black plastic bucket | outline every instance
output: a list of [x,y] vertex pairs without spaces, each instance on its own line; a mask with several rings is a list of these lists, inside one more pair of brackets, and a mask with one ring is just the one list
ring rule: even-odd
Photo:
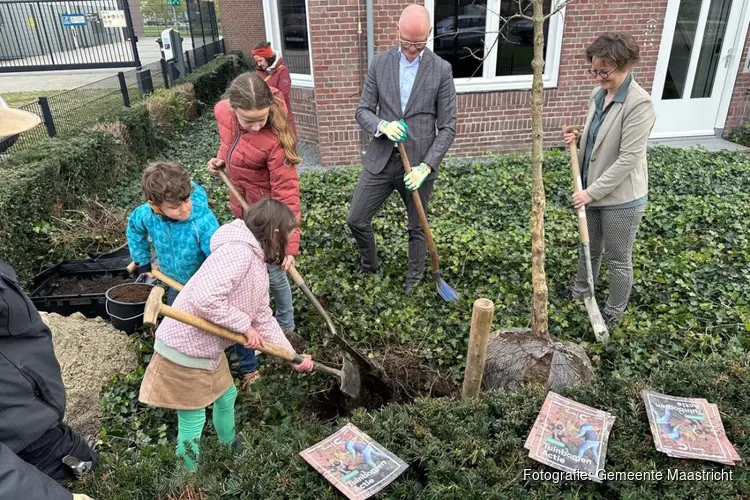
[[143,317],[145,310],[146,301],[135,303],[118,301],[111,298],[112,291],[123,287],[142,287],[152,289],[155,285],[139,283],[128,283],[126,284],[118,285],[107,290],[106,295],[106,309],[112,324],[115,328],[129,335],[133,334],[137,328],[143,324]]

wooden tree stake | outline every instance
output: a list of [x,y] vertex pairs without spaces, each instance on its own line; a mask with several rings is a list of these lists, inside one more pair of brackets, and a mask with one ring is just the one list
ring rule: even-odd
[[479,298],[474,303],[470,333],[470,339],[466,362],[466,366],[462,392],[462,398],[468,398],[477,396],[480,390],[487,352],[488,340],[494,314],[494,304],[490,299]]

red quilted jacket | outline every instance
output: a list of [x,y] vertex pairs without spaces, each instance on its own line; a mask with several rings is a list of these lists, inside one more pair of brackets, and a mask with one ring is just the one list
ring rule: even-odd
[[295,121],[291,106],[291,79],[289,69],[284,65],[283,58],[277,56],[277,59],[272,67],[267,70],[256,69],[256,74],[262,78],[271,88],[275,88],[279,90],[283,96],[287,108],[288,118],[293,132],[296,137],[296,128]]
[[[283,202],[292,210],[298,220],[301,220],[299,191],[299,182],[296,168],[286,163],[286,156],[275,134],[268,125],[255,134],[241,129],[227,98],[217,103],[214,110],[220,138],[220,147],[216,157],[225,161],[229,178],[250,204],[258,201],[264,197],[269,197]],[[290,237],[286,251],[287,255],[297,255],[299,251],[300,234],[297,228]],[[241,218],[242,210],[238,200],[230,194],[230,207],[236,217]],[[272,88],[274,95],[283,102],[283,97],[277,89]]]

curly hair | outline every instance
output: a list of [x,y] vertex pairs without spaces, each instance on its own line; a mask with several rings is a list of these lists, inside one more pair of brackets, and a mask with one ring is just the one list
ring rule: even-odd
[[185,168],[178,164],[164,161],[157,161],[148,165],[143,174],[142,179],[142,188],[146,200],[159,205],[165,202],[175,205],[188,199],[192,193],[192,188],[190,175]]

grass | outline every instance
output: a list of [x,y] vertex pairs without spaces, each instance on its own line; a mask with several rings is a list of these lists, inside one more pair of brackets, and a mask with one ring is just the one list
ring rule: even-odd
[[36,91],[14,92],[4,92],[0,95],[10,107],[19,107],[25,104],[31,103],[37,100],[41,96],[52,96],[64,92],[59,90],[48,90],[44,91]]

